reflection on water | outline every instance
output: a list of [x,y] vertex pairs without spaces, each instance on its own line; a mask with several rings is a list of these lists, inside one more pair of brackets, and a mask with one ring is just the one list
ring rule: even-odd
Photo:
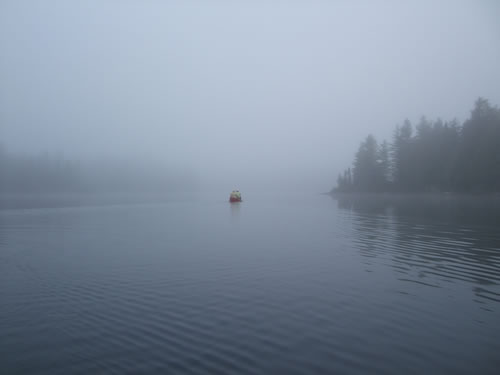
[[241,204],[242,203],[236,202],[234,203],[229,203],[230,208],[232,217],[234,218],[238,218],[240,216]]
[[29,210],[29,202],[0,208],[0,374],[236,374],[445,374],[497,373],[500,348],[499,243],[494,204],[459,200],[352,197],[334,200],[324,196],[280,196],[273,200],[267,195],[232,205],[224,197],[164,197],[151,204],[152,197],[114,197],[109,201],[98,196],[89,201],[42,202]]
[[357,244],[361,255],[366,258],[366,271],[370,273],[373,263],[369,258],[383,258],[398,275],[398,280],[438,288],[447,288],[451,282],[468,282],[477,302],[484,305],[483,309],[487,309],[488,301],[500,302],[500,232],[497,227],[500,222],[500,200],[494,198],[474,197],[436,196],[340,195],[335,197],[339,208],[353,213],[352,222]]

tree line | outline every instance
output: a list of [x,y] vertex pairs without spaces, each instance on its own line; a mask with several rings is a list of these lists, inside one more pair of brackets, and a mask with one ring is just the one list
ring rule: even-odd
[[47,153],[41,154],[37,156],[27,155],[19,155],[8,153],[4,148],[0,146],[0,192],[17,193],[48,192],[61,192],[78,191],[82,190],[83,186],[82,182],[81,169],[78,163],[67,160],[60,156],[54,156]]
[[37,155],[16,154],[9,152],[0,144],[0,193],[84,193],[107,192],[161,192],[182,190],[193,187],[196,181],[191,171],[169,166],[161,162],[134,160],[101,160],[93,163],[68,160],[61,156],[45,153]]
[[337,185],[331,192],[500,192],[500,108],[491,105],[485,98],[478,98],[469,118],[461,125],[456,120],[445,122],[441,120],[430,121],[423,116],[415,127],[407,120],[395,129],[391,144],[385,140],[379,144],[374,136],[370,135],[361,143],[353,161],[353,165],[338,176]]

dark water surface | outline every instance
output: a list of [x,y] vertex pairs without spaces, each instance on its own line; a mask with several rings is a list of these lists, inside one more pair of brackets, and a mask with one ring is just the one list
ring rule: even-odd
[[244,203],[231,205],[222,197],[171,198],[157,203],[96,205],[52,208],[18,209],[14,203],[0,211],[0,374],[344,374],[495,374],[500,369],[500,228],[498,200],[474,198],[356,197],[333,199],[327,196],[290,196],[278,198],[247,195]]

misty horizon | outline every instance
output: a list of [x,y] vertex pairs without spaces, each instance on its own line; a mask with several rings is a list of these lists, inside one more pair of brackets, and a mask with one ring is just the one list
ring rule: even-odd
[[401,4],[395,1],[362,4],[315,2],[231,4],[226,2],[177,4],[96,1],[69,4],[63,1],[32,2],[29,7],[19,2],[3,2],[0,6],[0,47],[3,57],[0,62],[0,142],[12,153],[39,154],[45,152],[64,155],[66,159],[87,161],[111,159],[153,161],[191,170],[202,184],[218,189],[269,187],[325,191],[335,184],[336,177],[351,161],[360,140],[370,133],[389,140],[395,125],[424,116],[462,122],[468,117],[471,105],[478,96],[488,98],[492,104],[500,104],[500,77],[497,73],[500,53],[500,25],[500,6],[494,2],[458,3],[454,2]]
[[1,0],[0,5],[0,345],[0,373],[25,375],[110,374],[246,375],[265,374],[498,374],[500,345],[500,0],[397,1],[297,0],[252,1],[70,0]]

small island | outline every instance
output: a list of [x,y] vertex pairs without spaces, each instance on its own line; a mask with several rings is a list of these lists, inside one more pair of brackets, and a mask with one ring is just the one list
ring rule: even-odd
[[462,125],[456,120],[444,122],[440,119],[431,122],[423,116],[414,128],[408,119],[401,125],[396,127],[391,144],[385,140],[379,144],[373,135],[369,135],[360,145],[354,159],[352,168],[347,168],[343,174],[339,174],[336,187],[331,190],[330,194],[345,193],[380,193],[387,192],[410,193],[448,192],[459,193],[500,193],[500,108],[490,105],[487,99],[478,97],[468,119]]

